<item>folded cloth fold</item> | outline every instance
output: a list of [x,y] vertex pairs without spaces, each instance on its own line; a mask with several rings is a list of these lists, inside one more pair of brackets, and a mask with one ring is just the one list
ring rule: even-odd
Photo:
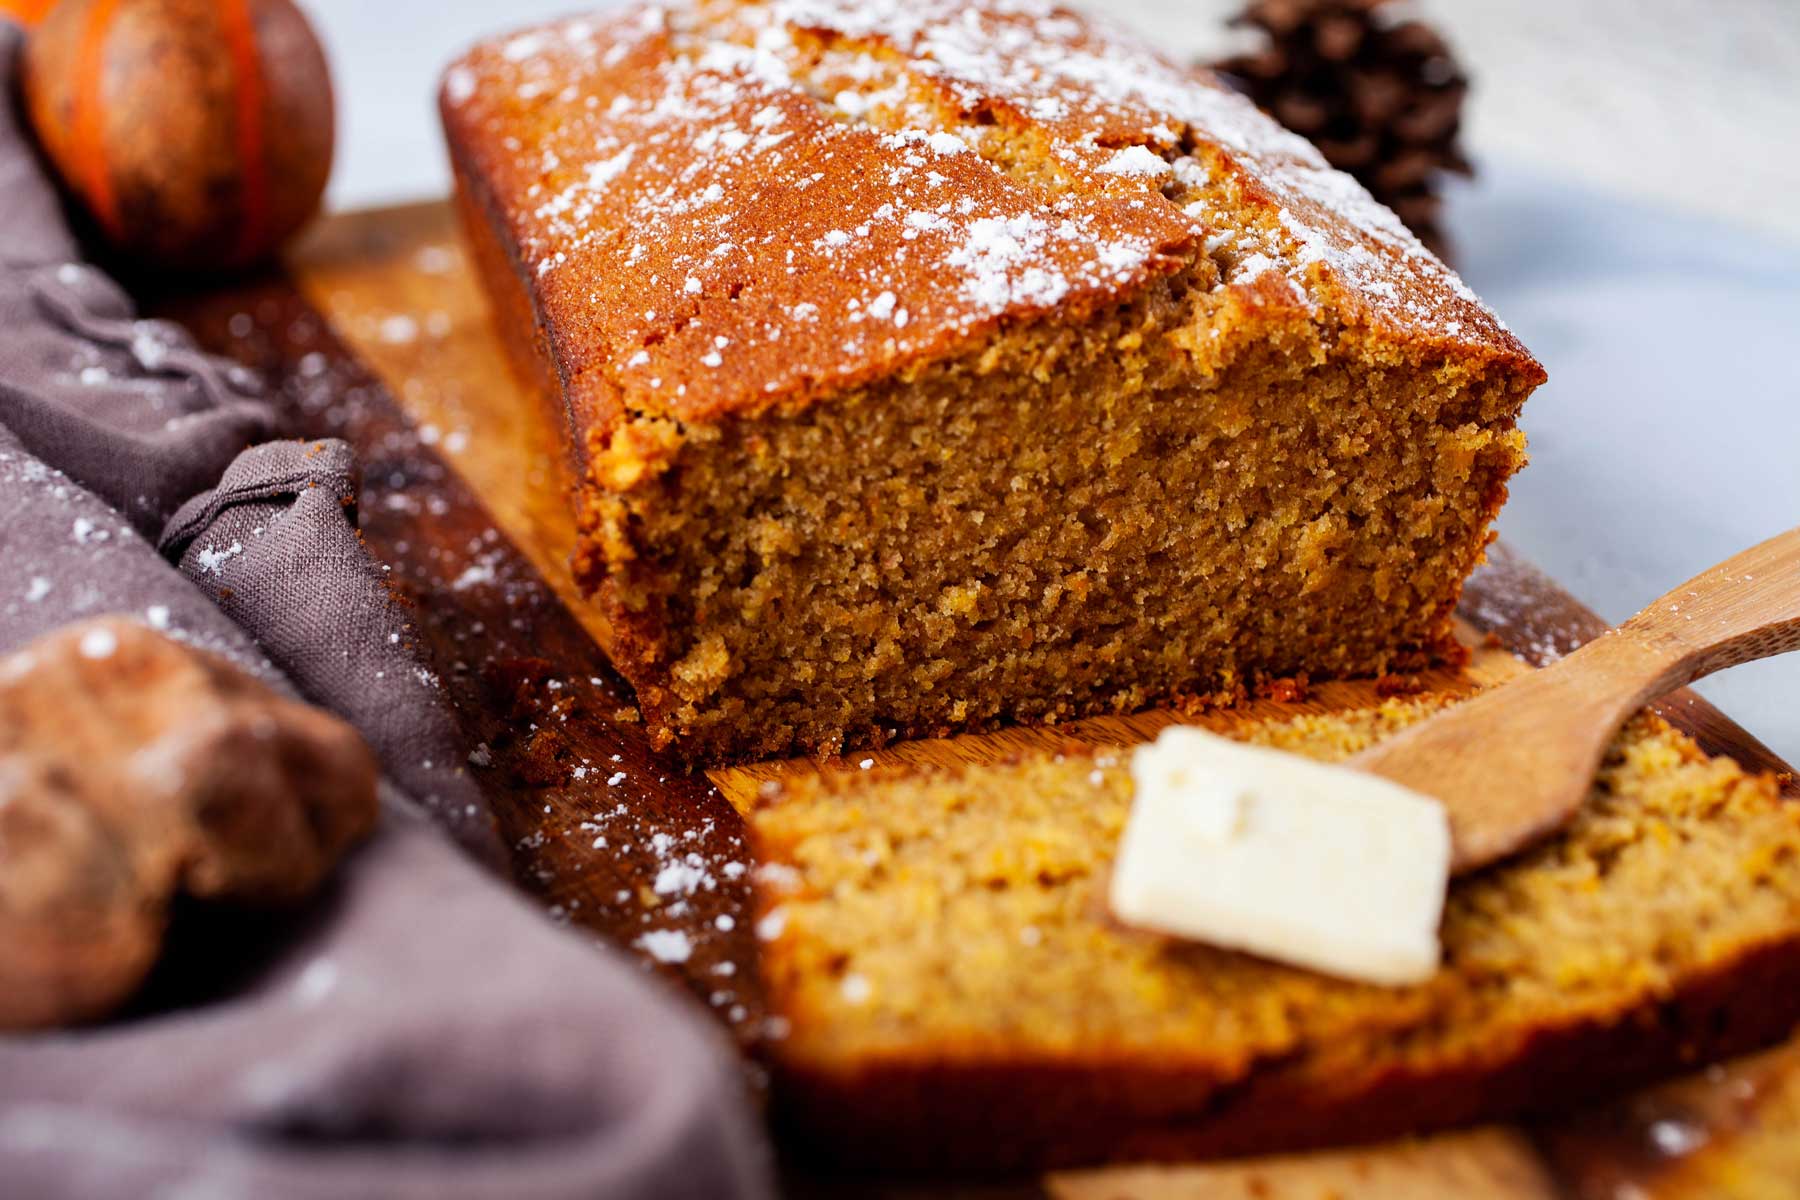
[[[345,863],[329,896],[254,956],[243,938],[208,943],[208,958],[246,960],[187,1004],[144,1011],[101,1027],[0,1039],[0,1193],[46,1198],[169,1195],[271,1197],[728,1197],[768,1195],[768,1167],[725,1039],[682,996],[661,987],[625,957],[560,931],[425,820],[429,816],[490,861],[497,852],[483,798],[456,762],[454,729],[354,528],[355,467],[341,442],[262,442],[274,427],[255,380],[199,352],[178,328],[136,320],[124,293],[82,263],[8,102],[0,102],[0,472],[0,653],[76,618],[116,612],[235,661],[279,689],[333,709],[361,728],[385,765],[384,814],[378,834]],[[0,98],[11,97],[18,33],[0,20]]]
[[[99,270],[74,261],[18,267],[0,262],[0,316],[10,368],[0,385],[8,425],[29,450],[56,463],[68,474],[125,514],[139,530],[153,537],[179,504],[214,481],[225,462],[246,446],[270,435],[274,424],[257,379],[239,366],[224,364],[198,351],[181,331],[165,322],[136,319],[129,298]],[[2,224],[16,237],[21,220],[11,213]],[[0,136],[0,172],[10,156],[5,138]]]
[[498,866],[503,860],[485,804],[467,776],[454,731],[440,701],[438,679],[411,656],[409,626],[390,598],[379,571],[357,539],[353,520],[359,481],[352,452],[342,440],[266,442],[238,454],[213,488],[191,498],[167,524],[158,547],[273,658],[304,696],[334,710],[358,729],[378,755],[389,778],[472,852]]

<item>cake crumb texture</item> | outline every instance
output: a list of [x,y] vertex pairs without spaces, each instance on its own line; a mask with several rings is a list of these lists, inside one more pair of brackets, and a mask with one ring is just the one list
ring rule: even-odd
[[[1116,1157],[1243,1153],[1395,1134],[1562,1104],[1629,1076],[1670,1071],[1724,1038],[1775,1038],[1799,1015],[1791,987],[1800,937],[1800,817],[1770,779],[1707,755],[1655,717],[1641,716],[1614,743],[1587,805],[1566,831],[1513,860],[1455,883],[1442,926],[1444,965],[1428,983],[1399,990],[1359,985],[1118,926],[1105,911],[1106,873],[1131,802],[1127,752],[1101,749],[923,775],[837,774],[796,782],[754,814],[765,924],[780,929],[763,949],[771,1005],[792,1027],[771,1049],[785,1115],[818,1153],[884,1165],[1028,1166]],[[1326,760],[1340,759],[1436,708],[1437,701],[1389,701],[1381,707],[1258,728],[1248,740]],[[956,1117],[991,1102],[977,1133]],[[1777,975],[1791,985],[1781,997],[1760,987]]]

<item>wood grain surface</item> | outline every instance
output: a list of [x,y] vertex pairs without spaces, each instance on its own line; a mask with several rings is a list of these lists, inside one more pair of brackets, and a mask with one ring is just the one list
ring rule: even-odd
[[[596,649],[597,617],[578,596],[565,565],[573,536],[554,420],[509,372],[443,204],[350,213],[324,222],[292,256],[286,273],[207,293],[155,298],[156,309],[189,325],[206,344],[266,371],[297,433],[349,439],[365,471],[358,515],[365,542],[415,609],[418,639],[464,729],[472,765],[513,848],[518,881],[541,898],[552,918],[643,953],[644,961],[707,1005],[747,1051],[756,1085],[755,1049],[770,1029],[758,986],[742,810],[764,780],[813,771],[857,770],[864,760],[910,764],[991,760],[1073,738],[1124,745],[1145,739],[1173,718],[1161,712],[904,744],[835,761],[795,760],[685,775],[651,753],[627,688]],[[1117,1169],[958,1190],[788,1176],[793,1195],[1134,1197],[1466,1194],[1472,1197],[1541,1197],[1580,1179],[1589,1160],[1625,1164],[1644,1196],[1667,1171],[1650,1122],[1607,1115],[1598,1134],[1575,1119],[1550,1131],[1487,1131],[1257,1167],[1279,1170],[1280,1190],[1258,1190],[1228,1168]],[[1425,673],[1418,688],[1457,695],[1561,656],[1605,626],[1530,566],[1497,546],[1466,592],[1458,629],[1472,653],[1465,669]],[[1785,769],[1771,753],[1699,698],[1683,692],[1657,706],[1711,752],[1729,754],[1753,769]],[[1298,701],[1258,700],[1197,718],[1215,729],[1376,702],[1374,682],[1320,684]],[[683,929],[685,955],[657,954],[655,933]]]

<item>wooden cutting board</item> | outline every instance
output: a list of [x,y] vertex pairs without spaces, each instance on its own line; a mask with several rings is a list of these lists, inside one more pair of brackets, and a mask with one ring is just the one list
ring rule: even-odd
[[[364,463],[359,519],[367,546],[392,570],[398,593],[415,606],[421,646],[464,727],[474,772],[491,797],[522,884],[542,898],[552,917],[631,947],[650,929],[678,922],[693,932],[687,959],[650,965],[685,986],[751,1051],[765,1029],[748,908],[748,853],[741,815],[764,780],[878,764],[989,761],[1072,738],[1123,745],[1143,740],[1172,719],[1161,712],[910,743],[834,761],[795,760],[685,775],[652,756],[627,689],[595,646],[598,618],[577,593],[566,566],[574,535],[554,420],[510,373],[460,248],[447,205],[431,204],[348,214],[324,221],[292,256],[284,274],[205,293],[157,299],[156,309],[189,325],[205,343],[267,371],[300,432],[349,439]],[[1240,1167],[1076,1173],[980,1193],[1109,1198],[1220,1195],[1431,1195],[1450,1189],[1476,1196],[1544,1197],[1607,1162],[1637,1171],[1657,1118],[1606,1119],[1603,1134],[1584,1135],[1581,1122],[1559,1126],[1552,1141],[1500,1129],[1375,1150]],[[1425,673],[1416,683],[1428,693],[1455,694],[1509,677],[1570,649],[1604,628],[1597,618],[1516,556],[1498,548],[1467,589],[1457,630],[1472,652],[1465,668]],[[1755,769],[1786,770],[1770,751],[1699,698],[1682,692],[1660,708],[1705,746]],[[1217,730],[1379,701],[1373,682],[1320,684],[1298,701],[1257,700],[1199,718]],[[677,901],[659,883],[691,866],[710,881]],[[860,1186],[795,1182],[796,1191],[845,1196]]]

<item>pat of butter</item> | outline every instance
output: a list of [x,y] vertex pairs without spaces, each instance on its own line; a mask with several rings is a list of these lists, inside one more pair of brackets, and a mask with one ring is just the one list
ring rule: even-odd
[[1428,979],[1440,961],[1438,929],[1448,885],[1451,845],[1447,819],[1441,803],[1376,776],[1234,741],[1190,727],[1174,726],[1134,752],[1130,767],[1136,795],[1111,878],[1111,908],[1123,922],[1365,982],[1401,986]]

